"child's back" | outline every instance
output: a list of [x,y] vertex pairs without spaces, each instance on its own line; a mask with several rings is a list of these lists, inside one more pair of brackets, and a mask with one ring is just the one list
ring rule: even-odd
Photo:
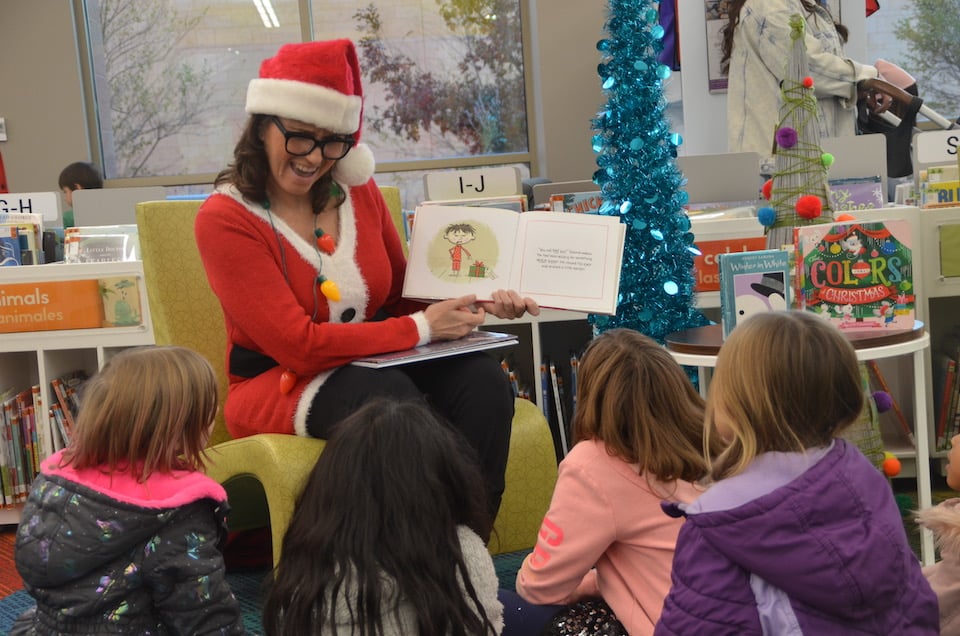
[[770,634],[937,634],[937,602],[907,541],[901,517],[885,477],[855,447],[835,436],[858,417],[864,400],[854,348],[836,328],[805,312],[775,312],[755,315],[734,330],[721,348],[707,403],[706,439],[721,439],[725,447],[711,462],[712,487],[692,505],[669,507],[670,513],[687,517],[678,539],[670,592],[655,634],[680,635],[700,633],[749,635]]
[[542,605],[576,603],[582,599],[602,597],[628,633],[636,635],[651,634],[670,585],[670,569],[681,520],[663,515],[661,502],[692,502],[702,491],[692,483],[704,475],[707,466],[701,455],[703,404],[686,375],[665,350],[653,340],[629,329],[610,330],[592,341],[579,363],[577,409],[574,419],[575,446],[560,464],[557,484],[533,553],[525,559],[517,576],[516,591],[526,601]]
[[36,610],[19,619],[12,634],[91,634],[108,633],[153,634],[244,633],[238,604],[227,585],[222,557],[217,545],[225,533],[226,495],[221,486],[197,470],[198,452],[205,444],[216,409],[216,385],[212,370],[196,353],[180,348],[151,348],[120,353],[91,381],[85,391],[72,445],[45,460],[25,506],[16,541],[15,563],[29,593],[37,600]]

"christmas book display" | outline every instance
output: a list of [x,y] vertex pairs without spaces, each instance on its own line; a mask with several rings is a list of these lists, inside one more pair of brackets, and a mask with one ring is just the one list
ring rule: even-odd
[[792,301],[791,255],[788,249],[727,253],[719,255],[721,318],[724,339],[741,322],[753,314],[772,311],[782,311],[791,307]]
[[494,208],[459,206],[426,205],[417,207],[403,291],[405,298],[442,299],[476,293],[478,300],[489,300],[497,289],[513,289],[546,307],[612,315],[616,312],[625,232],[625,227],[617,216],[532,211],[520,213]]
[[796,242],[798,247],[799,297],[801,308],[811,311],[836,324],[844,331],[868,331],[880,333],[896,330],[913,330],[915,319],[915,297],[913,285],[911,228],[907,220],[889,220],[881,222],[860,222],[852,221],[803,227],[796,229]]

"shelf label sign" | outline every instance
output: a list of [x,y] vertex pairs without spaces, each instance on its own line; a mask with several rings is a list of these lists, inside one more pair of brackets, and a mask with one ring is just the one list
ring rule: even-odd
[[940,131],[928,131],[917,134],[915,138],[917,162],[921,164],[951,163],[958,161],[958,147],[960,147],[960,131],[954,130],[944,130]]
[[45,223],[58,224],[61,218],[59,205],[60,194],[56,192],[34,192],[30,193],[6,193],[0,194],[0,214],[32,213],[41,215]]
[[425,195],[430,200],[450,200],[495,197],[522,194],[522,188],[518,168],[510,166],[500,166],[491,168],[428,172],[424,177]]
[[139,276],[117,276],[96,279],[0,284],[0,333],[87,329],[142,325],[142,316],[139,288]]
[[697,241],[696,246],[702,253],[694,258],[695,292],[720,291],[720,277],[718,263],[718,256],[725,253],[754,251],[766,249],[766,238],[762,236],[706,241]]

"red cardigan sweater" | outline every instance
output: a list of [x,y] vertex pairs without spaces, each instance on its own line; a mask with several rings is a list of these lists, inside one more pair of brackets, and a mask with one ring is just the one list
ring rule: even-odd
[[[226,322],[228,371],[231,350],[238,345],[271,358],[279,364],[249,379],[229,373],[229,388],[224,410],[226,426],[234,438],[265,432],[306,434],[306,421],[316,391],[335,369],[360,357],[409,348],[429,340],[429,329],[420,304],[400,298],[406,263],[398,234],[377,185],[371,180],[364,185],[346,189],[347,199],[340,209],[340,239],[334,254],[320,253],[275,215],[270,216],[262,205],[245,201],[233,187],[221,187],[202,204],[195,223],[196,240],[211,287],[220,300]],[[338,284],[342,300],[330,302],[320,292],[317,281],[319,273]],[[287,368],[296,373],[298,382],[286,396],[280,392],[280,374]],[[372,323],[368,320],[382,310],[392,317]]]

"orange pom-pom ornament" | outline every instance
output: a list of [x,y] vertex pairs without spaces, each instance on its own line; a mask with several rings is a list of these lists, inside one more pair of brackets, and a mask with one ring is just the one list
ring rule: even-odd
[[835,217],[835,221],[840,222],[851,222],[855,221],[855,217],[847,213],[839,215]]
[[889,452],[884,452],[884,459],[881,466],[884,475],[890,478],[895,477],[901,472],[901,461]]
[[772,179],[768,179],[762,186],[761,191],[762,195],[766,200],[770,200],[771,196],[773,183]]

